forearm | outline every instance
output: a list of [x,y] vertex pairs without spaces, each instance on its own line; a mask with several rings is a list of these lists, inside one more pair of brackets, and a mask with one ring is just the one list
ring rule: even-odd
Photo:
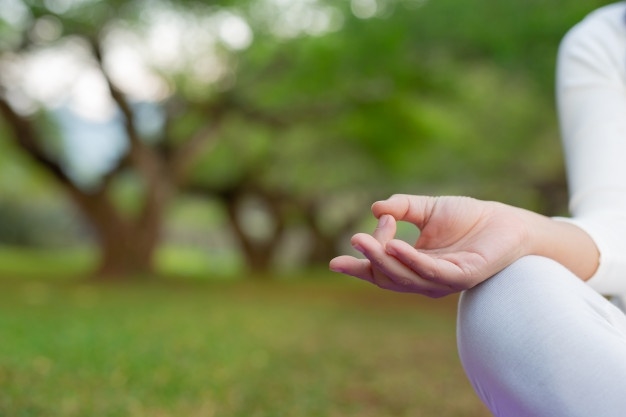
[[544,216],[527,210],[521,210],[520,215],[527,231],[525,254],[542,256],[555,260],[570,270],[576,275],[585,281],[592,277],[599,265],[600,253],[592,238],[582,229],[574,224]]

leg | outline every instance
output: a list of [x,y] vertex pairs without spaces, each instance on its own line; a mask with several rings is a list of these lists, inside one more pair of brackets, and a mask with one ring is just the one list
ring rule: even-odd
[[471,382],[478,394],[497,417],[586,417],[591,416],[616,417],[623,416],[626,411],[626,315],[559,264],[546,258],[530,256],[521,259],[487,281],[463,294],[459,305],[458,340],[460,358]]

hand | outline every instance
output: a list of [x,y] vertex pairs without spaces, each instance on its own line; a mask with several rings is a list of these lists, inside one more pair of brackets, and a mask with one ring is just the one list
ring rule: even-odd
[[[378,227],[372,235],[361,233],[354,235],[351,241],[353,247],[363,254],[366,259],[358,259],[351,256],[340,256],[330,261],[330,269],[368,281],[386,289],[402,292],[414,292],[433,297],[439,297],[470,288],[492,276],[528,252],[527,235],[524,210],[494,202],[487,202],[465,197],[430,197],[403,195],[394,195],[390,199],[375,203],[372,207],[373,214],[379,219]],[[420,236],[413,246],[403,241],[395,239],[396,221],[407,221],[416,225],[420,230]]]

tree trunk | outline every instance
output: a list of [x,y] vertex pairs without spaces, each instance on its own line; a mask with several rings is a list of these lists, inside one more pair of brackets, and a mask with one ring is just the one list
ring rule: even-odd
[[309,266],[316,266],[328,264],[329,261],[334,257],[339,255],[338,245],[339,235],[325,236],[318,231],[320,230],[312,230],[313,240],[313,245],[308,257],[307,262]]
[[128,227],[118,228],[112,225],[110,230],[105,237],[100,240],[100,249],[101,257],[99,266],[96,275],[97,278],[106,280],[139,278],[148,276],[154,273],[154,265],[153,260],[156,247],[157,248],[159,239],[155,230],[133,230],[133,227]]
[[325,265],[334,257],[340,255],[341,242],[345,239],[346,234],[353,229],[356,224],[358,219],[355,217],[349,219],[344,223],[330,230],[324,230],[321,226],[324,221],[320,208],[320,201],[310,201],[306,202],[300,201],[298,205],[310,234],[312,241],[312,246],[307,258],[307,262],[308,266],[314,266]]
[[252,273],[252,278],[263,279],[267,279],[272,268],[275,255],[285,229],[285,224],[284,219],[280,212],[280,208],[278,202],[271,197],[257,192],[257,197],[259,197],[267,204],[268,212],[275,224],[274,229],[270,236],[263,240],[255,239],[245,228],[243,223],[242,202],[245,196],[243,189],[238,189],[234,192],[230,193],[222,193],[221,196],[225,204],[230,222],[234,233],[240,245],[248,267]]
[[88,195],[73,189],[69,189],[70,195],[93,229],[100,249],[100,262],[95,275],[97,279],[111,280],[130,279],[144,277],[154,273],[154,265],[153,260],[155,251],[160,241],[162,216],[166,199],[146,199],[143,215],[136,219],[128,219],[122,216],[118,209],[112,204],[104,190]]

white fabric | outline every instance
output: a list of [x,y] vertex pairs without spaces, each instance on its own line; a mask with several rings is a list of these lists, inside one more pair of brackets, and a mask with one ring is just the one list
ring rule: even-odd
[[469,379],[482,400],[497,417],[622,417],[626,415],[626,317],[622,312],[560,264],[547,258],[530,256],[521,259],[487,281],[462,294],[459,309],[457,336],[460,357]]
[[480,397],[497,417],[626,417],[626,316],[600,294],[626,296],[626,3],[622,2],[596,10],[571,30],[563,40],[558,57],[557,90],[558,105],[571,197],[570,204],[571,218],[558,220],[574,223],[590,234],[600,250],[600,266],[592,278],[585,283],[556,261],[536,256],[524,257],[483,283],[463,293],[460,300],[457,333],[460,358],[471,382]]
[[562,219],[574,223],[589,233],[599,248],[601,256],[599,269],[587,283],[602,294],[626,296],[626,3],[620,2],[597,10],[588,16],[568,33],[562,42],[558,57],[557,86],[558,107],[571,197],[570,202],[571,219]]

